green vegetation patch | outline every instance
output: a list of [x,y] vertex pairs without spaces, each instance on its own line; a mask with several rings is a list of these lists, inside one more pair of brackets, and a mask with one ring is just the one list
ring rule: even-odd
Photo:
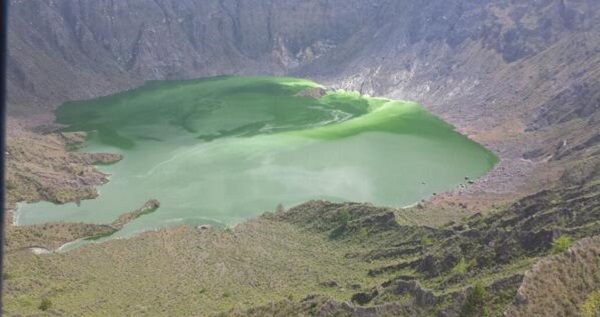
[[113,231],[109,231],[102,233],[89,237],[84,238],[84,240],[89,241],[95,241],[112,236],[112,235],[118,231],[119,230],[111,230]]
[[585,300],[580,306],[580,313],[582,317],[596,317],[600,316],[600,291],[593,291],[587,295]]
[[555,254],[564,252],[573,244],[574,240],[569,236],[565,235],[561,235],[561,236],[554,240],[552,244],[552,249]]

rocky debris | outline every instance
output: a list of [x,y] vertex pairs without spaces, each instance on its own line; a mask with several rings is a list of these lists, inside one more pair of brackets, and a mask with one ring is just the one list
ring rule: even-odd
[[154,199],[152,199],[145,203],[143,207],[139,210],[142,212],[146,212],[150,210],[154,210],[160,207],[160,203],[158,200]]
[[116,220],[111,223],[111,227],[115,230],[119,230],[123,228],[127,224],[132,221],[146,214],[153,212],[160,207],[160,201],[153,199],[148,201],[140,208],[136,210],[122,215]]
[[337,287],[339,286],[337,282],[335,281],[325,281],[327,282],[322,282],[321,285],[325,287],[332,288]]
[[312,88],[308,88],[296,94],[296,96],[302,97],[306,97],[314,99],[319,99],[327,94],[327,90],[323,88],[319,87],[316,87]]
[[432,307],[436,305],[437,299],[435,295],[430,291],[423,288],[415,281],[409,281],[397,280],[392,287],[394,294],[400,295],[408,293],[416,299],[416,304],[421,307]]
[[522,157],[527,160],[536,160],[541,158],[546,155],[547,155],[546,150],[547,149],[541,148],[537,148],[523,153]]
[[202,231],[206,231],[212,229],[212,226],[210,225],[200,225],[196,227],[197,230]]
[[562,174],[560,178],[560,182],[565,186],[574,186],[572,185],[580,186],[599,176],[600,174],[600,159],[590,159],[578,163],[571,166],[565,169]]
[[582,151],[587,150],[600,144],[600,133],[596,133],[587,139],[583,142],[570,147],[565,146],[557,150],[553,156],[551,160],[561,160],[568,156],[573,155],[577,153]]
[[528,128],[531,131],[539,130],[540,128],[563,123],[580,118],[586,118],[600,110],[600,82],[595,81],[585,83],[575,82],[569,87],[566,87],[554,98],[543,104],[538,110],[532,122]]
[[405,269],[414,269],[418,267],[426,260],[420,258],[412,261],[404,261],[399,263],[378,268],[369,270],[368,275],[373,277],[385,274],[397,272],[401,271]]
[[[471,206],[484,206],[489,207],[495,202],[508,200],[511,201],[530,191],[533,185],[526,185],[532,180],[531,175],[538,167],[536,162],[526,160],[519,156],[518,158],[503,159],[485,176],[479,179],[468,186],[464,184],[457,189],[448,191],[444,193],[437,193],[429,200],[435,204],[450,203],[466,203]],[[552,182],[548,182],[544,184],[550,186]],[[535,187],[540,185],[537,181]]]
[[367,305],[374,297],[378,295],[378,293],[372,293],[374,294],[366,293],[356,293],[351,297],[351,301],[354,303],[362,306],[363,305]]
[[123,156],[119,154],[111,153],[90,153],[87,157],[90,159],[85,161],[91,165],[108,165],[113,164],[123,159]]
[[391,212],[387,212],[367,217],[361,220],[360,224],[357,225],[363,228],[369,228],[377,230],[388,230],[391,228],[399,227],[399,225],[396,221],[396,217],[395,213],[390,211]]
[[38,255],[48,254],[52,253],[52,251],[44,247],[29,247],[29,250],[35,254]]
[[87,138],[87,133],[85,132],[57,132],[57,135],[61,137],[64,141],[67,146],[71,145],[76,146],[78,146],[82,144]]
[[396,258],[404,256],[414,255],[422,253],[425,249],[425,246],[420,245],[413,247],[405,248],[407,247],[389,248],[391,249],[374,250],[365,255],[365,260],[378,260],[390,258]]
[[31,128],[31,131],[35,133],[46,135],[47,134],[55,133],[59,133],[59,131],[65,127],[64,125],[52,122],[53,123],[42,122],[44,123],[42,123]]

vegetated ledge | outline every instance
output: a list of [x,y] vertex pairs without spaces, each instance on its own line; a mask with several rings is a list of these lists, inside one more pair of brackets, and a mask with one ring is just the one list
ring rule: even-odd
[[102,238],[108,237],[120,230],[126,225],[130,222],[140,217],[154,212],[160,207],[160,201],[153,199],[148,201],[140,208],[135,210],[135,211],[124,214],[114,221],[109,225],[110,230],[85,238],[85,240],[98,240]]
[[305,97],[318,100],[319,99],[327,94],[328,90],[326,88],[320,87],[310,87],[312,88],[307,88],[297,93],[296,96],[301,97]]

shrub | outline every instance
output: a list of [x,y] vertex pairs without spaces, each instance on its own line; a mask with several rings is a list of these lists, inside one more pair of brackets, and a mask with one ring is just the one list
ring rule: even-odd
[[469,268],[469,266],[465,260],[464,258],[461,258],[452,270],[452,273],[457,274],[466,274]]
[[369,237],[369,231],[368,229],[363,227],[358,231],[357,236],[361,241],[367,240]]
[[52,304],[52,302],[47,298],[43,298],[39,306],[39,309],[43,311],[46,311],[51,308]]
[[586,300],[581,304],[580,309],[580,313],[582,317],[600,317],[600,291],[595,291],[588,294]]
[[10,180],[6,180],[6,190],[13,190],[17,188],[16,183],[15,185],[14,181]]
[[330,232],[329,237],[332,239],[336,239],[342,237],[346,232],[347,228],[345,222],[344,224],[335,229]]
[[342,223],[343,225],[347,224],[350,220],[351,216],[350,214],[347,210],[343,210],[338,213],[338,221]]
[[463,317],[476,317],[474,316],[484,317],[489,315],[485,306],[488,295],[486,289],[481,283],[477,283],[469,292],[466,299],[464,304],[461,310],[460,316]]
[[276,208],[276,212],[279,213],[284,213],[285,211],[285,206],[284,208],[283,204],[279,203]]
[[570,247],[574,240],[570,237],[565,235],[562,235],[559,237],[553,242],[552,247],[553,251],[555,254],[564,252]]
[[424,236],[420,241],[421,245],[425,246],[429,246],[434,244],[434,240],[430,237],[428,236]]

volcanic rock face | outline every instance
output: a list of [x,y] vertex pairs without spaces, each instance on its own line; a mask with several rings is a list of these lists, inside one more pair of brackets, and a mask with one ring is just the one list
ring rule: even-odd
[[[586,92],[575,80],[583,82],[587,71],[583,66],[598,61],[599,50],[597,26],[599,3],[592,0],[549,0],[520,3],[506,0],[454,1],[434,0],[424,4],[413,1],[378,0],[374,1],[340,0],[312,1],[285,0],[281,1],[237,0],[76,1],[70,0],[38,1],[13,1],[10,22],[9,84],[11,112],[17,113],[24,107],[54,106],[67,99],[87,98],[137,86],[144,80],[189,78],[225,74],[293,74],[322,79],[332,84],[372,94],[387,94],[422,101],[434,108],[445,106],[452,109],[441,112],[457,114],[456,105],[464,103],[464,99],[479,96],[461,116],[476,108],[481,115],[505,106],[494,93],[513,95],[521,89],[532,90],[529,83],[539,78],[549,82],[557,78],[563,65],[573,68],[568,82],[561,81],[563,91],[554,91],[552,95],[565,99],[571,93],[580,96]],[[535,58],[561,65],[524,62]],[[550,57],[540,56],[549,50],[557,51]],[[504,79],[517,77],[509,87]]]
[[370,12],[372,5],[363,1],[306,1],[214,0],[208,1],[174,0],[143,1],[137,0],[114,1],[12,1],[9,68],[12,111],[17,113],[22,106],[55,106],[66,99],[87,98],[133,87],[145,80],[190,78],[235,73],[266,73],[281,74],[317,59],[359,31]]
[[[79,133],[56,133],[43,135],[22,131],[18,133],[9,133],[5,154],[7,172],[6,176],[7,192],[6,200],[8,208],[13,208],[16,203],[22,201],[32,202],[43,200],[58,203],[76,202],[85,199],[95,198],[98,194],[95,187],[108,182],[108,176],[91,166],[95,164],[112,164],[122,159],[122,155],[107,153],[90,153],[70,152],[66,151],[67,147],[75,148],[81,145],[85,138],[85,134]],[[10,132],[15,128],[9,127]]]

